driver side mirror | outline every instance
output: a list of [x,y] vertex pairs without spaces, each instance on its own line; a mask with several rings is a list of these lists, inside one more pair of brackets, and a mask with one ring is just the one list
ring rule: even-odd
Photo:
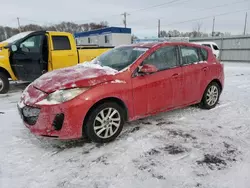
[[158,70],[156,67],[156,66],[150,64],[146,64],[141,67],[139,69],[138,73],[147,74],[149,74],[157,72]]
[[12,45],[11,46],[11,50],[12,52],[16,52],[18,49],[16,45],[14,44]]

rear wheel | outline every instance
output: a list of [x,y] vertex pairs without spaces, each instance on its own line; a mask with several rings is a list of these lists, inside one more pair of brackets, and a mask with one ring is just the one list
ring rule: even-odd
[[84,131],[87,137],[92,141],[100,143],[104,143],[113,141],[119,135],[122,130],[124,123],[124,110],[117,104],[113,102],[107,102],[96,107],[90,114],[84,126]]
[[8,76],[4,73],[0,72],[0,94],[4,94],[8,92],[9,90],[9,83]]
[[219,100],[221,90],[219,86],[216,82],[213,82],[209,84],[204,93],[203,96],[202,100],[200,104],[200,107],[204,109],[210,109],[214,108],[217,104]]

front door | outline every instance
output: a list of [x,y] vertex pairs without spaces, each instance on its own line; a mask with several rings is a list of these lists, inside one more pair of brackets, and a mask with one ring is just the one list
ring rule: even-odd
[[177,46],[166,46],[157,50],[150,55],[144,60],[142,64],[150,64],[156,66],[159,71],[149,75],[139,75],[132,79],[133,88],[134,106],[136,116],[154,113],[160,111],[162,111],[169,108],[173,108],[176,103],[177,98],[179,100],[182,96],[180,91],[177,90],[181,87],[180,79],[182,75],[181,70],[179,66],[177,52]]
[[18,49],[15,52],[11,52],[10,59],[11,66],[16,76],[19,80],[28,81],[32,81],[41,76],[44,68],[44,65],[43,56],[42,52],[43,48],[43,43],[45,38],[45,34],[35,34],[37,35],[33,35],[29,36],[22,41],[21,41],[17,44],[16,44]]

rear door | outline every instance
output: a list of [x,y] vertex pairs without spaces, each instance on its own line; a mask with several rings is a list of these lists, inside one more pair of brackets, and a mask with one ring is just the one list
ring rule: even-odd
[[19,80],[28,81],[32,81],[41,76],[44,68],[43,60],[43,56],[42,49],[45,36],[45,32],[37,32],[33,34],[26,37],[21,41],[16,44],[18,48],[16,52],[11,52],[10,57],[10,61],[12,69],[14,73]]
[[76,65],[78,62],[78,56],[76,48],[75,43],[73,45],[73,42],[69,40],[69,37],[64,35],[56,34],[57,35],[54,34],[50,35],[52,49],[51,54],[51,60],[52,68],[53,70],[71,66]]
[[202,90],[201,85],[201,83],[204,78],[204,70],[206,69],[206,65],[204,61],[204,63],[200,62],[199,50],[200,49],[195,47],[186,45],[187,46],[184,45],[180,46],[180,54],[182,62],[183,80],[183,90],[184,88],[183,98],[184,104],[191,104],[195,103],[199,100],[201,91]]

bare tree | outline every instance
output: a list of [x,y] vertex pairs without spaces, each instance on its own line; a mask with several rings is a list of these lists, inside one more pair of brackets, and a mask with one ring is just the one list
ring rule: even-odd
[[[25,25],[21,27],[21,30],[24,31],[37,31],[41,30],[56,31],[63,31],[73,33],[78,32],[89,31],[94,29],[98,29],[108,27],[108,22],[104,21],[103,21],[99,23],[92,23],[78,24],[71,22],[61,22],[61,23],[48,26],[44,26],[32,24]],[[6,27],[0,26],[0,41],[2,41],[20,32],[19,31],[17,28]]]
[[195,26],[194,25],[193,30],[192,34],[193,32],[193,37],[201,37],[202,33],[201,34],[202,23],[201,22],[197,22]]

